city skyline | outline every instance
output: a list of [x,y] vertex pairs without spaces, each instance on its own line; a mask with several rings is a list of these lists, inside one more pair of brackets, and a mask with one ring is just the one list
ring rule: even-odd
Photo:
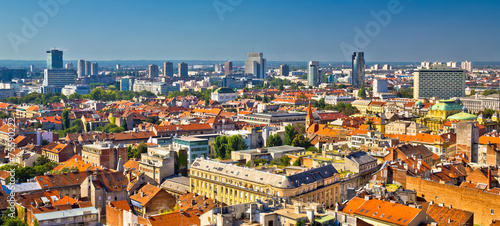
[[[285,2],[245,1],[233,1],[234,5],[222,0],[212,2],[196,1],[192,4],[176,2],[155,2],[153,7],[149,4],[110,1],[106,2],[89,1],[83,2],[70,1],[58,5],[57,10],[47,11],[36,2],[28,3],[11,2],[5,3],[0,18],[12,22],[0,24],[0,35],[5,39],[0,44],[0,59],[11,60],[29,60],[44,59],[43,51],[55,47],[65,51],[65,58],[70,60],[91,59],[95,61],[108,60],[147,60],[176,59],[195,60],[244,61],[248,52],[263,52],[270,61],[309,61],[313,59],[323,62],[349,62],[342,48],[348,46],[349,53],[354,48],[367,53],[366,62],[397,62],[440,61],[482,61],[491,62],[500,61],[500,57],[494,53],[500,48],[494,37],[497,31],[489,31],[500,24],[494,11],[496,3],[485,2],[445,1],[436,2],[424,1],[346,2],[318,1],[314,4],[287,0],[285,10],[278,10]],[[26,37],[21,31],[27,22],[33,24],[33,16],[46,12],[48,20],[35,26],[36,31]],[[368,39],[356,45],[357,31],[366,32],[365,27],[378,23],[379,29],[372,30]],[[85,13],[92,7],[95,16],[87,17]],[[214,35],[224,30],[234,30],[224,35]],[[390,19],[384,19],[382,12],[389,12]],[[488,31],[490,35],[474,35]],[[221,6],[227,6],[226,11],[221,11]],[[256,29],[261,32],[245,32]],[[254,21],[247,18],[259,18]],[[423,11],[429,12],[424,16]]]

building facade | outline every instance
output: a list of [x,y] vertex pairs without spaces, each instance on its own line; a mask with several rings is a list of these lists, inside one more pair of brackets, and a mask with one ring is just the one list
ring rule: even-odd
[[226,63],[225,61],[224,68],[224,74],[226,75],[233,74],[233,63],[231,61],[227,61]]
[[354,52],[352,56],[352,86],[356,88],[360,88],[364,84],[365,76],[365,67],[364,52]]
[[313,86],[313,87],[317,86],[321,83],[319,69],[319,62],[317,61],[310,61],[308,65],[308,86]]
[[266,77],[266,59],[263,58],[263,53],[248,53],[248,59],[245,63],[245,74],[252,74],[256,77],[261,79],[265,79]]
[[200,195],[204,195],[211,199],[231,205],[252,202],[258,200],[265,200],[273,198],[292,198],[304,203],[309,202],[314,202],[325,205],[325,207],[331,207],[340,201],[340,177],[336,169],[331,165],[327,165],[298,173],[289,176],[265,172],[237,166],[230,164],[226,164],[204,159],[197,159],[191,166],[189,175],[190,179],[191,191]]
[[43,85],[46,86],[53,86],[59,88],[59,89],[67,85],[75,84],[76,75],[75,70],[71,69],[45,69],[44,72],[44,78]]
[[163,75],[166,77],[173,77],[173,63],[171,62],[164,62],[163,65]]
[[414,77],[414,99],[430,98],[435,97],[439,99],[449,99],[453,97],[461,97],[465,96],[465,78],[466,74],[464,69],[453,69],[444,65],[437,64],[439,65],[433,65],[427,68],[419,70]]
[[55,50],[51,50],[47,51],[47,69],[62,69],[63,67],[63,51],[58,50],[54,49]]
[[178,76],[181,77],[188,77],[188,64],[183,62],[182,62],[178,64]]

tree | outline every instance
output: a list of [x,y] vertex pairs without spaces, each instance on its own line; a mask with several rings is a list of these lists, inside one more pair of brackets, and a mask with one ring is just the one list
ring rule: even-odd
[[264,94],[263,99],[262,98],[263,103],[268,103],[269,101],[269,100],[268,96]]
[[297,147],[303,147],[307,149],[307,148],[311,146],[309,139],[304,136],[305,135],[299,134],[297,135],[296,135],[292,142],[292,146]]
[[214,157],[220,159],[225,159],[226,157],[226,153],[229,148],[228,145],[228,141],[226,136],[219,136],[215,138],[214,143]]
[[364,97],[365,99],[367,95],[366,92],[365,88],[361,88],[358,92],[358,97],[360,97],[364,99]]
[[485,109],[482,113],[484,118],[490,118],[495,112],[494,110],[490,109]]
[[270,147],[282,146],[283,144],[283,142],[281,136],[278,134],[273,134],[275,135],[270,135],[267,141],[267,146]]
[[300,159],[301,158],[297,158],[293,163],[293,166],[301,166]]
[[52,161],[49,159],[44,155],[43,155],[39,157],[38,157],[33,164],[33,166],[41,166],[46,164]]
[[125,130],[129,129],[128,128],[128,126],[125,118],[123,121],[122,119],[121,127]]
[[205,100],[205,106],[210,106],[210,101],[209,100]]
[[42,145],[46,145],[50,143],[48,140],[44,139],[43,139],[41,143]]
[[248,146],[245,141],[241,135],[234,135],[228,138],[228,143],[229,149],[232,151],[245,150],[249,147]]
[[70,99],[80,99],[80,93],[79,95],[76,91],[75,93],[73,93],[67,97]]
[[289,166],[290,164],[291,158],[286,155],[284,156],[279,159],[280,161],[280,165],[283,166]]
[[296,130],[295,132],[295,127],[291,124],[290,124],[285,127],[284,142],[285,145],[291,145],[294,138],[297,134]]
[[62,115],[62,120],[63,128],[66,129],[70,128],[70,119],[69,117],[70,109],[67,108],[63,110]]

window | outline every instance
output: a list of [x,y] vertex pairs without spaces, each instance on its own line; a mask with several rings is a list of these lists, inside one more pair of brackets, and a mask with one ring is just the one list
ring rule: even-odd
[[494,215],[494,210],[492,209],[490,209],[491,215]]

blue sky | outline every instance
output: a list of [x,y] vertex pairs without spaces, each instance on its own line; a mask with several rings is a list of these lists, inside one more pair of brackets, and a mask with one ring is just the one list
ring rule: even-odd
[[[372,0],[312,0],[306,1],[284,0],[144,0],[140,1],[122,0],[0,0],[0,59],[29,60],[45,60],[45,51],[54,47],[63,49],[65,60],[87,59],[95,60],[245,60],[247,53],[254,51],[263,52],[268,61],[302,61],[317,60],[325,62],[347,61],[340,43],[363,50],[367,61],[458,61],[500,61],[500,13],[500,1],[488,1]],[[365,32],[365,25],[381,26],[379,30],[373,30],[370,39],[362,45],[355,45],[356,27]],[[34,17],[39,19],[37,31],[23,35],[24,18],[32,23]],[[370,13],[386,11],[392,16],[386,26],[382,26]],[[59,11],[49,16],[40,3],[58,1]],[[399,13],[390,13],[388,4],[397,4]],[[221,13],[217,11],[213,2],[227,10]]]

